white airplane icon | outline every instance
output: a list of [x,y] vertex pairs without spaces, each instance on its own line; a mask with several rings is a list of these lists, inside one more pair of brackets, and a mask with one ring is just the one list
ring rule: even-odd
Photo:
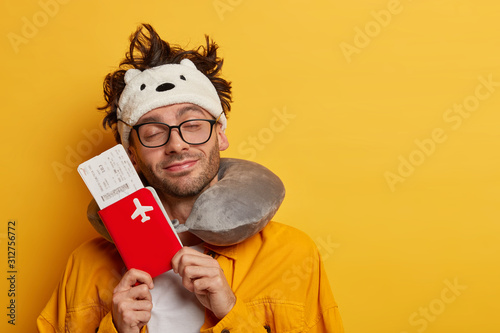
[[150,218],[150,217],[145,214],[146,212],[154,210],[152,206],[142,206],[138,198],[134,198],[133,201],[136,207],[136,209],[132,215],[131,217],[133,220],[137,218],[140,214],[142,217],[141,222],[143,223],[151,219]]

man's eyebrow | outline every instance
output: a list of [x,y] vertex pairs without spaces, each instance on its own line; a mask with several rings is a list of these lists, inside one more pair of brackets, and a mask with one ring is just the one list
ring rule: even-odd
[[177,116],[180,117],[187,113],[188,112],[193,111],[200,114],[200,115],[204,115],[203,110],[202,108],[196,105],[187,105],[185,106],[184,106],[180,109],[177,112]]
[[137,122],[137,124],[145,123],[150,122],[159,122],[159,119],[156,117],[150,116],[148,116],[144,118]]
[[[179,109],[176,116],[178,118],[182,117],[184,115],[189,112],[193,112],[193,111],[200,114],[200,115],[204,115],[203,110],[202,108],[196,105],[186,105]],[[161,118],[154,116],[146,116],[136,123],[139,125],[143,123],[152,122],[161,122]]]

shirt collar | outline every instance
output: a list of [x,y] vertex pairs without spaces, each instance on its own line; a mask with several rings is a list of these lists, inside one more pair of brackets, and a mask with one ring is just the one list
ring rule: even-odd
[[233,260],[237,260],[237,254],[236,247],[238,246],[237,244],[232,246],[218,246],[206,243],[204,245],[207,250],[207,254],[211,255],[210,252],[212,252],[229,258]]

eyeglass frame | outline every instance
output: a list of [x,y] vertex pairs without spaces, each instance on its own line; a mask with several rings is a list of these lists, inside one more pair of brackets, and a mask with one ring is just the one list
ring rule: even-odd
[[[218,122],[224,111],[222,111],[220,115],[215,119],[189,119],[180,123],[179,125],[169,125],[165,123],[161,122],[148,122],[136,125],[130,125],[121,119],[117,119],[129,127],[135,130],[140,143],[147,148],[156,148],[161,147],[165,145],[169,142],[171,135],[172,129],[177,128],[180,138],[186,143],[190,145],[199,145],[203,144],[207,142],[211,139],[214,124]],[[163,144],[155,146],[148,146],[143,143],[139,134],[138,129],[143,126],[148,124],[158,124],[165,125],[169,129],[168,136],[167,140]],[[210,133],[208,137],[204,142],[198,143],[190,143],[185,140],[182,134],[180,127],[184,124],[191,121],[206,121],[210,123]]]

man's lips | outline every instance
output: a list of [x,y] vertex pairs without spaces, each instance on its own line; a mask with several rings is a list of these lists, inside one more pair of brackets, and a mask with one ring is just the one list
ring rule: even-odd
[[163,168],[163,169],[167,171],[172,172],[184,171],[189,169],[193,167],[197,162],[197,160],[186,160],[184,161],[176,162],[169,165]]

